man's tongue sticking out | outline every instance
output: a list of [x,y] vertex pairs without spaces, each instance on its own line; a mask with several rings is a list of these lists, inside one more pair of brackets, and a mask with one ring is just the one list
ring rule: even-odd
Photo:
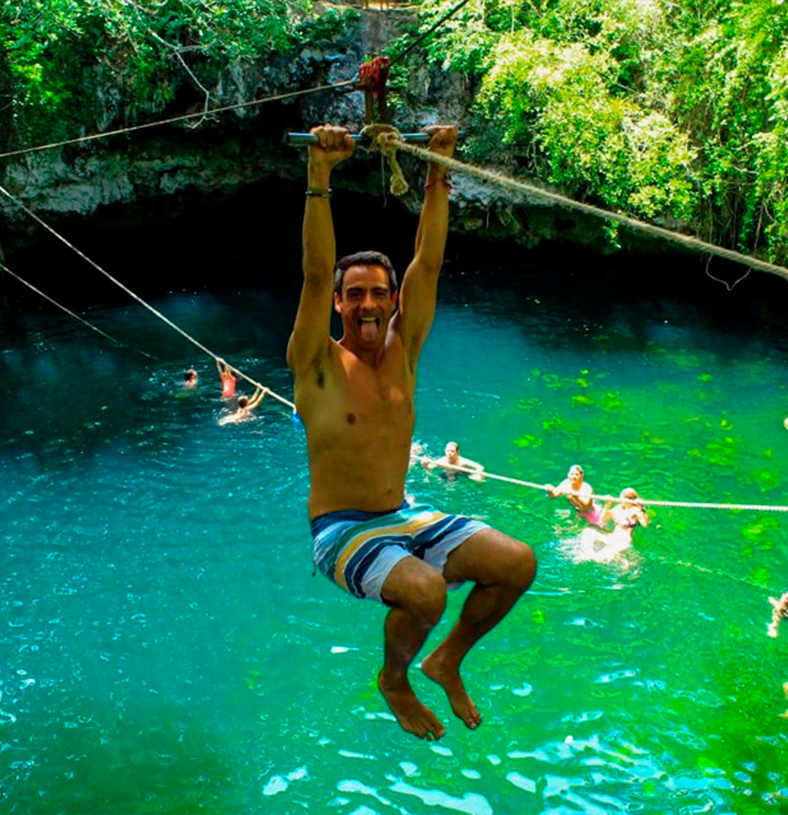
[[379,320],[376,318],[362,318],[361,321],[360,330],[362,339],[366,342],[374,342],[377,338],[379,327]]

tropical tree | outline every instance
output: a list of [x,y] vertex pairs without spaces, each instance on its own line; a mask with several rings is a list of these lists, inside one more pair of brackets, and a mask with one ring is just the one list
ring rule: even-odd
[[[641,218],[678,223],[710,240],[780,261],[788,257],[788,200],[785,193],[788,166],[788,5],[779,0],[680,0],[669,4],[660,0],[473,0],[429,44],[431,61],[466,73],[476,87],[474,112],[485,137],[470,141],[471,155],[481,160],[509,160],[514,170],[520,169],[561,186],[568,194]],[[452,7],[451,0],[424,0],[423,30]]]
[[5,68],[7,80],[0,89],[5,122],[28,128],[37,126],[51,132],[58,119],[96,90],[94,78],[103,73],[105,86],[115,86],[113,91],[125,101],[122,117],[130,122],[152,106],[159,106],[170,99],[185,76],[207,95],[209,78],[234,61],[271,56],[290,47],[297,36],[297,26],[311,6],[308,0],[143,0],[8,0],[0,6],[0,67]]

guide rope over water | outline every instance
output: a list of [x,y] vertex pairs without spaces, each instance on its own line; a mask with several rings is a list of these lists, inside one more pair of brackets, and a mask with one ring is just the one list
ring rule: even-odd
[[[14,196],[0,184],[0,193],[13,202],[51,234],[144,307],[196,347],[218,362],[224,363],[226,367],[263,393],[286,405],[295,413],[295,404],[289,400],[253,379],[238,369],[228,364],[220,357],[185,331],[156,309],[104,269],[96,262],[86,255]],[[33,289],[45,297],[42,292]]]
[[[706,502],[672,501],[639,498],[637,503],[642,505],[668,507],[737,511],[788,512],[788,506],[778,505],[768,505],[737,503],[730,504]],[[547,491],[547,485],[491,473],[485,470],[481,474],[484,479],[490,479],[543,491]],[[470,475],[479,475],[479,471],[441,461],[440,468]],[[602,501],[617,503],[630,499],[623,499],[619,496],[600,494],[592,494],[589,497]],[[420,456],[415,459],[419,462],[425,464],[433,462],[429,457]],[[575,492],[570,494],[579,495]]]

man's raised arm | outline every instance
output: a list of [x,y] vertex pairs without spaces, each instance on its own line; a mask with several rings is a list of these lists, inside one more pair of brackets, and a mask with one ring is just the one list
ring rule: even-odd
[[[436,163],[430,163],[425,184],[425,193],[416,237],[414,257],[406,272],[401,286],[399,306],[399,330],[409,356],[414,363],[431,326],[435,311],[438,277],[442,266],[448,230],[449,205],[448,201],[450,188],[447,179],[448,168]],[[437,154],[452,156],[458,133],[454,126],[436,126],[426,128],[431,136],[429,149]]]
[[330,322],[333,287],[333,272],[336,258],[335,239],[330,206],[330,177],[333,166],[352,155],[354,145],[344,127],[322,126],[311,129],[318,139],[318,144],[309,148],[308,181],[303,229],[303,265],[304,281],[294,328],[288,345],[287,360],[291,369],[297,375],[305,370],[326,347],[330,334]]

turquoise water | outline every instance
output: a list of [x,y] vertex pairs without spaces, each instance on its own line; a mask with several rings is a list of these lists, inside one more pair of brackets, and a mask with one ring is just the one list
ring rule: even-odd
[[[254,421],[235,427],[217,427],[222,408],[214,365],[138,307],[112,306],[89,311],[88,320],[134,347],[160,355],[158,362],[112,346],[64,316],[42,312],[3,320],[0,459],[3,507],[0,530],[0,811],[11,813],[353,813],[752,813],[788,811],[788,729],[782,683],[788,680],[788,626],[777,640],[767,638],[768,596],[788,589],[787,515],[659,507],[628,560],[608,565],[574,561],[579,526],[561,501],[549,501],[541,491],[499,482],[450,482],[413,470],[407,490],[445,509],[479,516],[534,546],[541,568],[532,591],[465,661],[466,682],[485,720],[475,733],[455,721],[439,689],[414,676],[416,688],[448,726],[440,744],[421,743],[399,730],[375,688],[385,609],[353,600],[312,571],[305,503],[308,487],[304,436],[296,420],[269,398]],[[644,498],[786,505],[788,357],[779,326],[736,326],[714,303],[567,298],[560,288],[486,286],[477,278],[444,285],[439,313],[419,368],[417,439],[436,455],[450,437],[490,472],[539,483],[558,481],[576,460],[599,493],[635,486]],[[292,392],[283,358],[294,295],[173,295],[153,301],[157,308],[230,362],[287,397]],[[180,375],[191,364],[200,371],[200,388],[185,399],[176,395]],[[451,596],[447,618],[456,616],[463,590]],[[444,620],[429,641],[449,630]]]

